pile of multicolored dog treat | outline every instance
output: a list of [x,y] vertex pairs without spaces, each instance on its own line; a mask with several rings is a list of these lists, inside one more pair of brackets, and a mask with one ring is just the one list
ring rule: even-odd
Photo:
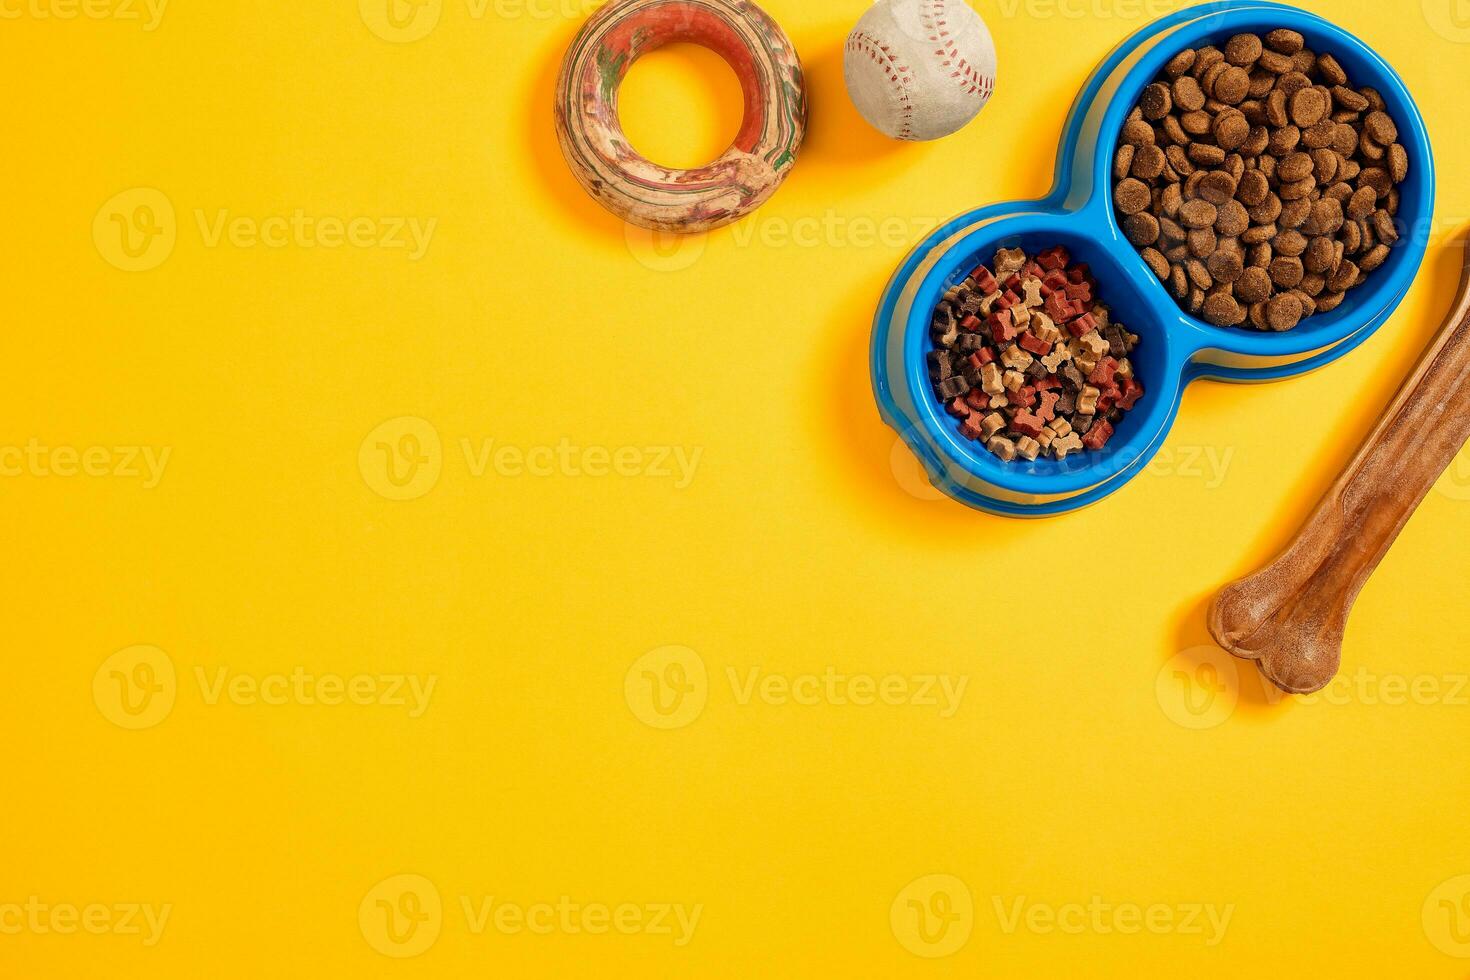
[[959,424],[963,437],[982,443],[1001,460],[1052,458],[1063,460],[1074,451],[1103,449],[1126,412],[1133,408],[1144,392],[1129,357],[1140,339],[1111,319],[1110,310],[1095,297],[1096,282],[1085,263],[1073,263],[1066,247],[1056,246],[1030,259],[1020,248],[997,250],[992,269],[982,265],[948,291],[933,313],[928,367],[935,395]]

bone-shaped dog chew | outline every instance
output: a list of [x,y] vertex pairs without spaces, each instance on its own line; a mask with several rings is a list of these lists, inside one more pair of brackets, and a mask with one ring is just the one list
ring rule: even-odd
[[1235,656],[1256,661],[1265,678],[1289,693],[1310,693],[1325,687],[1337,673],[1346,623],[1354,600],[1419,504],[1470,436],[1470,251],[1469,247],[1454,310],[1373,432],[1286,550],[1268,567],[1225,588],[1216,599],[1209,614],[1209,628],[1218,642]]

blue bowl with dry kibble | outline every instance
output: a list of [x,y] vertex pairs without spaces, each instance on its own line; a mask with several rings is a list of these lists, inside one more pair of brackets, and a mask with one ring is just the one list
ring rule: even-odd
[[[1222,2],[1186,9],[1149,25],[1123,42],[1089,78],[1064,127],[1053,191],[1040,200],[992,205],[959,215],[929,236],[906,258],[885,291],[876,316],[871,350],[873,385],[880,412],[922,462],[934,486],[968,506],[1005,516],[1043,517],[1079,509],[1114,493],[1147,465],[1169,434],[1185,386],[1198,379],[1262,383],[1303,374],[1343,356],[1367,339],[1401,303],[1425,256],[1434,201],[1434,164],[1425,122],[1398,74],[1365,43],[1323,18],[1275,2]],[[1058,246],[1088,269],[1095,300],[1132,340],[1126,366],[1143,390],[1126,413],[1113,409],[1103,445],[1029,459],[1010,450],[1026,437],[1009,428],[977,437],[977,423],[933,375],[935,353],[947,350],[936,314],[975,286],[978,267],[992,269],[998,249],[1020,249],[1032,257]],[[964,396],[980,414],[1011,419],[1016,407],[989,408],[1015,393],[982,391],[980,370],[966,368],[975,383]],[[978,330],[993,350],[994,308],[987,307]],[[1064,328],[1059,345],[1074,341]]]

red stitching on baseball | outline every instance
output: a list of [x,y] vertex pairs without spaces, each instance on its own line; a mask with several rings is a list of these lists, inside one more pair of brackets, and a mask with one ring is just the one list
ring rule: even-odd
[[929,40],[938,43],[942,46],[935,52],[945,68],[957,64],[957,70],[951,73],[951,77],[958,79],[968,94],[983,94],[987,101],[993,89],[993,79],[971,66],[959,52],[948,30],[945,0],[925,0],[920,7],[920,19],[929,34]]
[[913,139],[912,120],[915,109],[907,89],[912,80],[908,66],[899,65],[888,47],[866,31],[855,31],[849,38],[847,46],[848,50],[864,54],[876,65],[888,79],[894,92],[901,101],[901,126],[899,138]]

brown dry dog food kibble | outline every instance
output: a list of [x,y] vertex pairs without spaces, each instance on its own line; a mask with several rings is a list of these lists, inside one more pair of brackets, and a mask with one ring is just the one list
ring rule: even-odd
[[1250,66],[1257,62],[1263,52],[1263,43],[1260,37],[1252,34],[1239,34],[1230,39],[1224,50],[1227,61],[1234,65],[1241,66]]
[[1391,178],[1394,183],[1402,183],[1408,176],[1408,158],[1406,150],[1400,145],[1395,143],[1388,148],[1387,154],[1390,166],[1389,170]]
[[1217,218],[1215,229],[1220,235],[1230,238],[1239,236],[1250,229],[1250,220],[1246,207],[1237,200],[1228,200],[1217,209]]
[[1206,200],[1196,199],[1188,201],[1181,206],[1179,216],[1181,223],[1187,228],[1209,228],[1213,226],[1218,216],[1218,209]]
[[1309,154],[1302,152],[1294,152],[1277,162],[1276,169],[1276,178],[1282,182],[1293,182],[1298,181],[1312,174],[1314,168],[1313,159]]
[[1312,314],[1336,309],[1348,292],[1386,262],[1400,237],[1398,185],[1410,178],[1411,160],[1379,91],[1355,85],[1333,55],[1312,51],[1301,33],[1280,28],[1264,35],[1238,34],[1216,46],[1181,51],[1168,62],[1161,77],[1146,87],[1124,126],[1114,165],[1114,201],[1123,233],[1183,309],[1218,325],[1287,331]]
[[1303,311],[1298,299],[1293,294],[1285,294],[1277,296],[1266,305],[1266,322],[1271,330],[1280,332],[1292,329],[1301,321]]
[[1155,145],[1148,145],[1138,149],[1134,154],[1131,169],[1131,173],[1142,180],[1151,181],[1159,177],[1164,173],[1166,165],[1166,157],[1164,151]]
[[1226,171],[1213,171],[1206,174],[1198,183],[1196,190],[1197,195],[1214,206],[1218,207],[1233,199],[1237,190],[1237,180]]
[[1203,310],[1205,319],[1212,324],[1219,326],[1236,326],[1245,321],[1246,312],[1231,294],[1223,292],[1216,292],[1209,295],[1204,304]]
[[1316,66],[1319,74],[1326,83],[1333,86],[1345,86],[1348,81],[1348,76],[1336,59],[1329,54],[1321,54],[1316,61]]
[[1154,122],[1160,120],[1172,110],[1172,99],[1170,87],[1162,83],[1154,83],[1147,87],[1144,92],[1139,104],[1143,111],[1144,118]]
[[1151,245],[1158,240],[1161,228],[1159,220],[1150,214],[1144,212],[1128,216],[1124,222],[1125,235],[1132,244],[1140,248]]
[[1273,51],[1289,56],[1294,55],[1302,50],[1305,44],[1305,39],[1300,33],[1287,29],[1276,29],[1266,35],[1265,42]]
[[946,293],[932,314],[928,369],[934,394],[957,423],[962,437],[980,443],[1001,460],[1065,459],[1072,452],[1103,449],[1117,425],[1145,393],[1129,357],[1139,342],[1095,296],[1097,283],[1085,264],[1073,262],[1066,248],[1057,246],[1030,258],[1021,249],[999,249],[990,268],[982,265]]
[[1238,149],[1250,136],[1250,123],[1239,110],[1226,108],[1213,121],[1201,126],[1195,135],[1203,136],[1206,132],[1212,132],[1218,146],[1227,151]]
[[1328,98],[1318,88],[1303,88],[1290,97],[1289,110],[1293,123],[1299,127],[1306,129],[1317,126],[1328,113],[1330,107]]
[[1206,265],[1209,272],[1214,281],[1218,283],[1233,283],[1239,280],[1244,270],[1244,260],[1240,253],[1226,250],[1220,250],[1209,256]]
[[1250,76],[1243,68],[1232,66],[1219,74],[1213,85],[1213,93],[1216,99],[1230,105],[1237,105],[1245,99],[1250,90]]
[[1244,270],[1240,277],[1236,280],[1234,292],[1237,298],[1244,302],[1252,304],[1266,301],[1272,294],[1272,285],[1269,275],[1263,268],[1252,267]]
[[1244,205],[1251,207],[1257,206],[1264,203],[1270,191],[1270,182],[1266,175],[1259,170],[1252,169],[1245,172],[1238,184],[1236,194],[1237,199]]
[[1205,107],[1206,97],[1198,82],[1193,76],[1184,75],[1175,80],[1171,90],[1175,106],[1187,112],[1199,111]]
[[1118,183],[1115,189],[1115,202],[1119,210],[1125,214],[1133,214],[1143,211],[1149,207],[1152,202],[1152,193],[1148,185],[1135,178],[1130,177],[1124,179]]

